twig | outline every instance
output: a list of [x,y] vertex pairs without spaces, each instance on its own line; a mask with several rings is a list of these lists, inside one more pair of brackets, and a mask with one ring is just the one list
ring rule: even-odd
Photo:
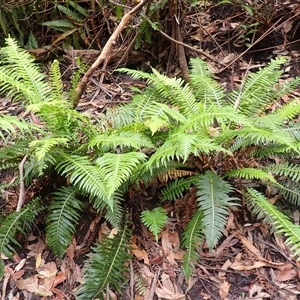
[[19,198],[16,210],[18,212],[20,211],[24,202],[25,198],[25,193],[24,176],[24,164],[27,158],[27,156],[26,154],[19,165],[20,179],[20,185]]
[[150,300],[154,299],[155,289],[157,284],[159,273],[158,269],[155,273],[154,278],[153,278],[150,291],[146,299],[144,300]]
[[110,54],[112,46],[115,44],[116,40],[126,25],[133,17],[149,0],[142,0],[142,1],[122,17],[122,19],[117,27],[105,45],[100,54],[96,60],[84,75],[78,84],[75,90],[75,93],[73,101],[73,107],[76,108],[86,88],[88,82],[95,69],[100,66],[100,64],[104,62],[105,58]]

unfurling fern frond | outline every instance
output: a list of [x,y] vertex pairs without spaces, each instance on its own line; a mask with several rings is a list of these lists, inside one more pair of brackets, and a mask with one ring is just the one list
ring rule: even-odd
[[55,254],[61,259],[65,253],[67,248],[71,242],[72,236],[75,232],[75,225],[78,224],[79,219],[80,215],[78,212],[82,210],[83,206],[82,202],[76,198],[76,190],[72,187],[62,187],[53,193],[53,202],[49,208],[50,213],[46,221],[47,225],[46,230],[47,240],[49,245],[52,249]]
[[247,203],[250,203],[254,213],[260,217],[265,217],[264,221],[269,223],[276,229],[276,233],[282,233],[286,238],[285,243],[290,246],[292,251],[293,251],[294,255],[299,255],[300,251],[300,226],[294,224],[289,220],[287,216],[280,212],[277,207],[270,203],[266,197],[257,191],[253,189],[248,189],[246,196]]
[[[39,200],[34,200],[28,204],[19,212],[15,212],[7,216],[3,222],[0,227],[0,253],[2,253],[6,256],[10,258],[12,257],[12,253],[16,253],[14,247],[17,246],[21,247],[20,243],[15,239],[15,235],[17,232],[25,234],[25,227],[30,227],[34,221],[36,216],[41,212],[44,208]],[[3,275],[3,262],[0,257],[0,280]]]
[[127,227],[125,223],[119,230],[117,234],[112,238],[107,237],[99,242],[93,249],[93,253],[90,254],[84,269],[84,280],[85,282],[78,292],[77,300],[95,299],[99,299],[103,300],[106,299],[105,294],[108,288],[115,290],[120,291],[123,284],[126,280],[126,272],[128,272],[128,268],[125,263],[131,258],[128,252],[129,248],[129,242],[131,234],[130,230]]
[[188,281],[191,275],[195,265],[199,258],[199,253],[198,255],[197,249],[199,245],[203,240],[204,236],[203,231],[203,210],[198,210],[192,217],[188,224],[183,234],[181,241],[181,246],[186,249],[187,252],[184,254],[183,261],[183,271],[186,281]]
[[229,171],[224,175],[227,177],[236,177],[241,178],[250,179],[267,180],[274,183],[277,183],[276,179],[269,173],[257,168],[241,168],[243,169],[238,169]]
[[198,198],[199,206],[203,212],[203,222],[205,235],[209,248],[212,249],[216,245],[218,241],[221,237],[226,224],[229,213],[228,207],[234,205],[239,205],[233,201],[237,200],[237,198],[230,197],[228,194],[233,192],[233,188],[229,183],[225,181],[215,173],[211,171],[207,171],[201,176],[199,181],[196,185],[198,190],[197,193]]
[[146,210],[141,213],[141,220],[146,227],[151,231],[155,237],[156,241],[158,241],[158,235],[161,231],[167,220],[167,214],[165,210],[161,207],[158,207],[150,211]]

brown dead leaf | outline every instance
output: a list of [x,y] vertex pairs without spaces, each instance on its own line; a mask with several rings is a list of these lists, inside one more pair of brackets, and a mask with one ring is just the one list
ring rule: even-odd
[[297,272],[296,271],[291,263],[285,263],[283,267],[282,265],[280,269],[276,274],[276,280],[281,282],[290,280],[296,277],[297,276]]
[[131,244],[131,250],[132,248],[131,252],[135,255],[138,260],[143,260],[145,264],[150,265],[148,256],[147,252],[143,249],[142,250],[138,249],[138,246],[134,243]]
[[229,291],[231,285],[226,281],[224,281],[219,287],[219,294],[221,299],[224,300],[227,298]]
[[60,271],[55,278],[54,282],[53,283],[52,287],[55,287],[59,284],[63,282],[67,279],[67,277],[65,273]]
[[185,294],[183,294],[175,293],[163,287],[162,288],[156,287],[155,290],[156,295],[160,298],[170,300],[183,299],[181,298],[185,299]]

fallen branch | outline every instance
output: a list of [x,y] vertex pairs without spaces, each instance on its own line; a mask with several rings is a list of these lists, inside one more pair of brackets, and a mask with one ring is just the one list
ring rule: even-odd
[[16,210],[18,212],[20,211],[23,205],[25,198],[25,192],[24,175],[24,164],[27,158],[27,156],[26,154],[19,165],[20,181],[20,185],[19,198]]
[[83,76],[75,89],[75,93],[73,101],[73,107],[76,108],[82,96],[86,89],[87,84],[89,80],[95,69],[101,65],[109,55],[111,51],[112,46],[116,43],[116,40],[127,24],[133,17],[149,0],[143,0],[127,13],[123,17],[120,23],[115,30],[105,45],[96,61],[92,65],[88,70]]

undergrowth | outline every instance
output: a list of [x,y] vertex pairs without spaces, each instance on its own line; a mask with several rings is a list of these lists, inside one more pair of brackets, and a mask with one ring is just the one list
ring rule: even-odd
[[[292,122],[293,118],[300,113],[300,103],[297,98],[272,111],[267,108],[298,86],[300,79],[296,78],[288,83],[278,83],[282,73],[280,68],[287,60],[283,57],[271,61],[269,65],[247,76],[242,84],[228,94],[222,86],[215,81],[207,65],[201,59],[190,59],[190,81],[187,85],[181,78],[169,78],[155,70],[150,74],[138,71],[125,69],[119,71],[126,72],[134,78],[146,80],[148,87],[143,91],[136,91],[131,102],[107,110],[97,122],[73,109],[71,93],[63,90],[58,61],[53,61],[49,77],[42,73],[30,55],[18,47],[15,41],[9,38],[6,47],[1,48],[0,81],[0,92],[13,99],[22,101],[27,111],[33,113],[37,122],[27,122],[21,118],[7,115],[0,116],[2,144],[0,151],[0,158],[3,162],[2,171],[8,168],[17,168],[18,163],[26,156],[25,169],[25,184],[30,185],[34,180],[46,177],[59,177],[64,184],[52,187],[51,204],[45,207],[41,201],[31,201],[19,211],[3,217],[3,223],[0,228],[0,252],[10,257],[18,243],[15,238],[17,232],[25,233],[22,223],[30,223],[41,210],[46,210],[46,235],[48,244],[59,259],[63,258],[75,232],[86,201],[117,230],[116,236],[98,241],[86,262],[84,283],[78,292],[79,299],[102,298],[109,286],[119,291],[126,278],[126,262],[129,258],[131,232],[123,206],[128,192],[133,192],[158,180],[164,185],[156,194],[163,201],[176,201],[194,186],[198,207],[190,219],[182,236],[182,247],[187,250],[183,260],[183,273],[188,280],[199,257],[196,245],[207,243],[209,249],[213,249],[221,238],[231,208],[241,205],[235,195],[235,187],[231,178],[246,178],[257,182],[262,186],[276,187],[286,201],[299,205],[299,190],[292,187],[300,178],[300,167],[289,159],[299,157],[299,125]],[[276,233],[285,235],[290,246],[298,252],[300,244],[300,227],[293,224],[260,192],[246,187],[242,189],[250,209],[273,225]],[[166,211],[159,205],[151,211],[144,211],[141,215],[141,220],[150,230],[157,240],[168,218]],[[280,157],[283,163],[262,163]],[[2,277],[4,264],[1,259],[0,277]],[[103,274],[103,269],[109,269],[108,274]]]

